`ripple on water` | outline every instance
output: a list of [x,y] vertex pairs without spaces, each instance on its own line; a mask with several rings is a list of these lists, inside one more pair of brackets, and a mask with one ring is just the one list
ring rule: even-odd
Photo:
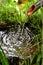
[[[2,48],[6,54],[6,55],[11,56],[18,56],[22,57],[23,55],[24,52],[25,54],[24,50],[27,45],[31,45],[29,42],[34,35],[33,34],[29,29],[28,27],[25,27],[23,31],[24,32],[21,32],[21,30],[20,26],[19,25],[18,29],[14,30],[16,29],[14,27],[12,32],[12,28],[11,30],[10,28],[8,32],[4,31],[0,31],[0,44]],[[21,36],[21,33],[23,34]],[[16,32],[16,30],[17,30],[17,31]]]

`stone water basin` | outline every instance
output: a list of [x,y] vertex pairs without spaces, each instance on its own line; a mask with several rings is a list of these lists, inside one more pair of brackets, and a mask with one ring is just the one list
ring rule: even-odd
[[25,49],[27,49],[27,47],[32,45],[32,43],[34,35],[30,30],[28,27],[24,27],[23,32],[21,29],[20,25],[15,26],[17,27],[13,26],[15,27],[11,26],[12,27],[8,29],[3,31],[1,29],[0,32],[0,44],[2,48],[3,49],[5,54],[7,55],[5,56],[13,56],[23,58],[25,56],[23,55],[28,56],[27,52],[29,52]]

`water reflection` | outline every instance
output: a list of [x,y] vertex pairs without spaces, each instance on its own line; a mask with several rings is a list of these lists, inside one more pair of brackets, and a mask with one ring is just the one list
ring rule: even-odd
[[[16,57],[19,56],[19,57],[23,57],[24,56],[24,54],[27,54],[25,53],[25,49],[28,45],[31,45],[31,42],[32,40],[31,39],[32,39],[33,36],[35,35],[30,31],[28,27],[25,27],[24,29],[23,32],[21,32],[21,28],[20,25],[18,25],[16,27],[12,27],[9,30],[5,30],[5,31],[0,31],[0,44],[3,50],[3,49],[7,56],[16,56]],[[21,33],[22,33],[22,36]],[[30,41],[31,40],[31,41]]]

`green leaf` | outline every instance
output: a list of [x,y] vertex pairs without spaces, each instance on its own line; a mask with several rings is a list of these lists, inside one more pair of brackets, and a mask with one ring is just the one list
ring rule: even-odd
[[40,65],[40,63],[42,56],[43,55],[39,54],[36,61],[36,65]]
[[3,65],[9,65],[8,61],[1,47],[0,48],[0,60],[2,64]]

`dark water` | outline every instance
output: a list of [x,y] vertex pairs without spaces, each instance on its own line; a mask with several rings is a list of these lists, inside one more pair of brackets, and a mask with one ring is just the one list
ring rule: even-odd
[[34,34],[30,31],[28,27],[26,27],[22,30],[21,31],[21,26],[19,25],[15,26],[17,25],[13,26],[10,26],[12,27],[8,29],[3,31],[0,31],[0,44],[2,48],[3,49],[5,54],[7,55],[5,56],[11,56],[22,57],[20,58],[24,57],[25,54],[26,56],[26,47],[31,45],[32,43],[31,42],[33,41],[32,37],[34,37]]

